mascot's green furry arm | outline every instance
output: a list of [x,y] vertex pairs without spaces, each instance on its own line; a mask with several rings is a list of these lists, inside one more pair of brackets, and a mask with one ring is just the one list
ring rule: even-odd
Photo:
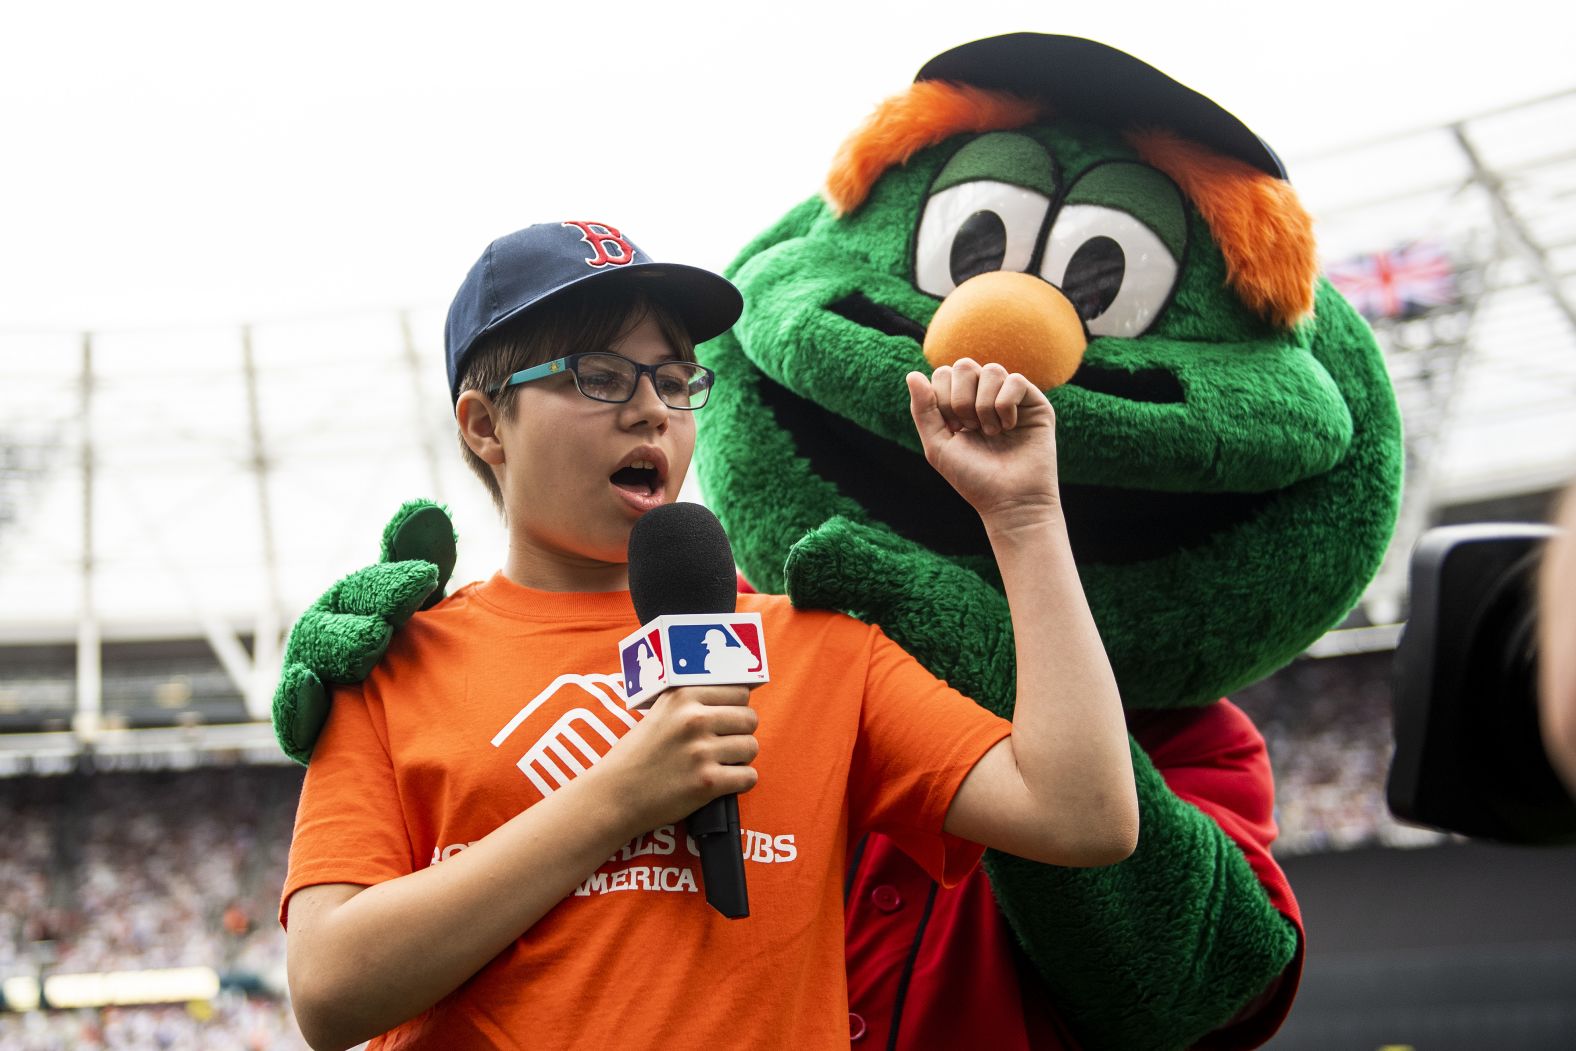
[[[751,584],[878,623],[934,672],[1003,715],[1013,701],[1013,647],[1004,599],[978,518],[925,464],[909,422],[903,374],[969,356],[1003,363],[1046,388],[1057,412],[1061,491],[1080,572],[1128,707],[1143,820],[1138,851],[1119,866],[1064,870],[991,853],[981,874],[959,888],[908,891],[901,854],[871,839],[852,848],[847,942],[853,1034],[893,1048],[1252,1047],[1269,1038],[1289,1007],[1301,962],[1300,918],[1269,851],[1271,792],[1262,738],[1220,697],[1288,662],[1355,604],[1383,554],[1397,509],[1401,455],[1399,420],[1377,345],[1361,320],[1317,274],[1310,224],[1272,151],[1224,110],[1133,58],[1092,41],[1020,33],[962,46],[928,63],[912,89],[884,104],[838,155],[825,195],[802,202],[741,252],[729,273],[746,295],[740,324],[700,350],[720,380],[700,423],[700,478]],[[320,683],[362,676],[430,579],[389,587],[377,565],[336,585],[293,630],[274,714],[282,745],[304,762],[326,708]],[[422,536],[454,551],[446,521]]]

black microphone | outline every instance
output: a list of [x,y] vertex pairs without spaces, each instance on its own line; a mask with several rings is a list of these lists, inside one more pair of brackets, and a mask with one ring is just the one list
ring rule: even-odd
[[[654,508],[636,521],[628,542],[628,569],[631,598],[638,618],[644,625],[660,616],[682,614],[733,614],[737,604],[736,571],[730,544],[716,516],[701,504],[675,503]],[[698,845],[706,901],[727,918],[741,918],[749,915],[737,796],[731,793],[712,800],[685,819],[687,833]]]

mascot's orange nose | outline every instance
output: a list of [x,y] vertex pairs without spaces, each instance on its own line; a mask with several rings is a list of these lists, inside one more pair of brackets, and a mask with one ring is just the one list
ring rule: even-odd
[[983,364],[994,362],[1021,374],[1044,391],[1066,383],[1076,371],[1088,344],[1080,318],[1070,301],[1054,286],[1034,275],[1017,272],[997,271],[977,275],[960,284],[943,300],[927,330],[922,349],[933,368],[968,357]]

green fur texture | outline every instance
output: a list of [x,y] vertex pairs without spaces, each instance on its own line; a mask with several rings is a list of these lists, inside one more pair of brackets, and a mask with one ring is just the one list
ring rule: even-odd
[[[1010,716],[1014,687],[1013,637],[999,578],[976,516],[925,464],[908,415],[904,374],[930,370],[919,343],[939,301],[919,288],[913,254],[930,187],[987,178],[1038,191],[1054,183],[1053,213],[1065,200],[1100,205],[1149,223],[1179,267],[1174,290],[1150,329],[1136,338],[1092,338],[1083,361],[1109,376],[1168,377],[1160,396],[1135,396],[1076,382],[1048,392],[1058,415],[1058,471],[1080,573],[1127,707],[1160,709],[1204,705],[1286,663],[1352,608],[1381,560],[1398,506],[1401,458],[1400,423],[1378,348],[1365,324],[1326,282],[1318,283],[1315,318],[1288,332],[1269,327],[1229,291],[1224,259],[1203,220],[1158,173],[1134,173],[1135,153],[1108,130],[1055,121],[992,140],[946,167],[977,136],[957,135],[885,174],[858,210],[839,218],[816,197],[802,202],[742,251],[728,272],[745,293],[746,310],[734,330],[700,348],[720,380],[703,415],[696,463],[706,497],[726,526],[743,573],[762,591],[786,590],[797,605],[843,609],[880,626],[935,673],[990,709]],[[1000,906],[1068,1021],[1090,1047],[1183,1047],[1225,1024],[1279,975],[1297,949],[1294,926],[1274,909],[1239,849],[1213,821],[1169,792],[1151,763],[1135,748],[1142,826],[1135,856],[1109,869],[1065,870],[990,854],[986,865]]]
[[1294,958],[1298,935],[1292,923],[1278,912],[1241,852],[1205,814],[1175,796],[1136,743],[1132,749],[1141,818],[1139,845],[1133,855],[1118,865],[1094,869],[1056,868],[990,850],[983,861],[998,902],[1058,1004],[1072,1006],[1065,1015],[1085,1047],[1164,1051],[1188,1047],[1238,1014]]
[[[1174,796],[1136,742],[1133,757],[1140,809],[1140,840],[1135,854],[1119,865],[1090,869],[1057,868],[990,851],[985,862],[999,904],[1058,1005],[1078,1005],[1067,1018],[1090,1048],[1182,1048],[1231,1018],[1292,960],[1298,939],[1294,926],[1276,911],[1239,849],[1208,816]],[[797,606],[844,609],[875,624],[911,652],[924,653],[930,670],[989,709],[1010,719],[1015,691],[1014,641],[1005,599],[997,589],[971,572],[939,559],[893,534],[838,518],[805,535],[790,551],[785,575],[789,593]]]
[[294,761],[306,765],[329,712],[329,685],[362,682],[384,654],[394,631],[414,613],[439,601],[456,558],[456,537],[445,509],[425,499],[405,502],[384,529],[380,561],[343,577],[317,599],[292,626],[272,704],[273,726],[281,748]]

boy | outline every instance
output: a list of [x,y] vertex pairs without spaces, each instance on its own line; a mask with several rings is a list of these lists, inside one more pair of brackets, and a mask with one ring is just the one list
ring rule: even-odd
[[[615,649],[636,623],[626,587],[628,531],[642,513],[676,498],[695,446],[694,411],[702,410],[713,376],[693,359],[693,343],[728,329],[742,309],[736,289],[715,274],[651,261],[611,226],[569,222],[535,226],[495,241],[467,276],[450,310],[446,343],[451,393],[465,453],[504,513],[509,539],[502,570],[412,619],[363,686],[340,689],[306,778],[280,916],[288,924],[290,985],[299,1022],[313,1046],[342,1048],[385,1032],[377,1047],[833,1047],[848,1043],[841,914],[847,842],[866,828],[884,830],[943,881],[956,880],[978,861],[980,843],[1062,866],[1112,864],[1136,845],[1137,811],[1126,731],[1113,678],[1079,586],[1057,500],[1053,413],[1043,394],[1020,376],[970,361],[907,377],[914,419],[930,462],[980,512],[999,564],[1017,632],[1018,704],[1010,725],[938,682],[878,630],[836,613],[794,611],[782,597],[741,596],[741,608],[760,612],[772,654],[773,682],[760,687],[695,687],[666,691],[644,715],[624,710]],[[693,852],[674,824],[715,796],[741,792],[752,916],[728,922],[702,903]]]

